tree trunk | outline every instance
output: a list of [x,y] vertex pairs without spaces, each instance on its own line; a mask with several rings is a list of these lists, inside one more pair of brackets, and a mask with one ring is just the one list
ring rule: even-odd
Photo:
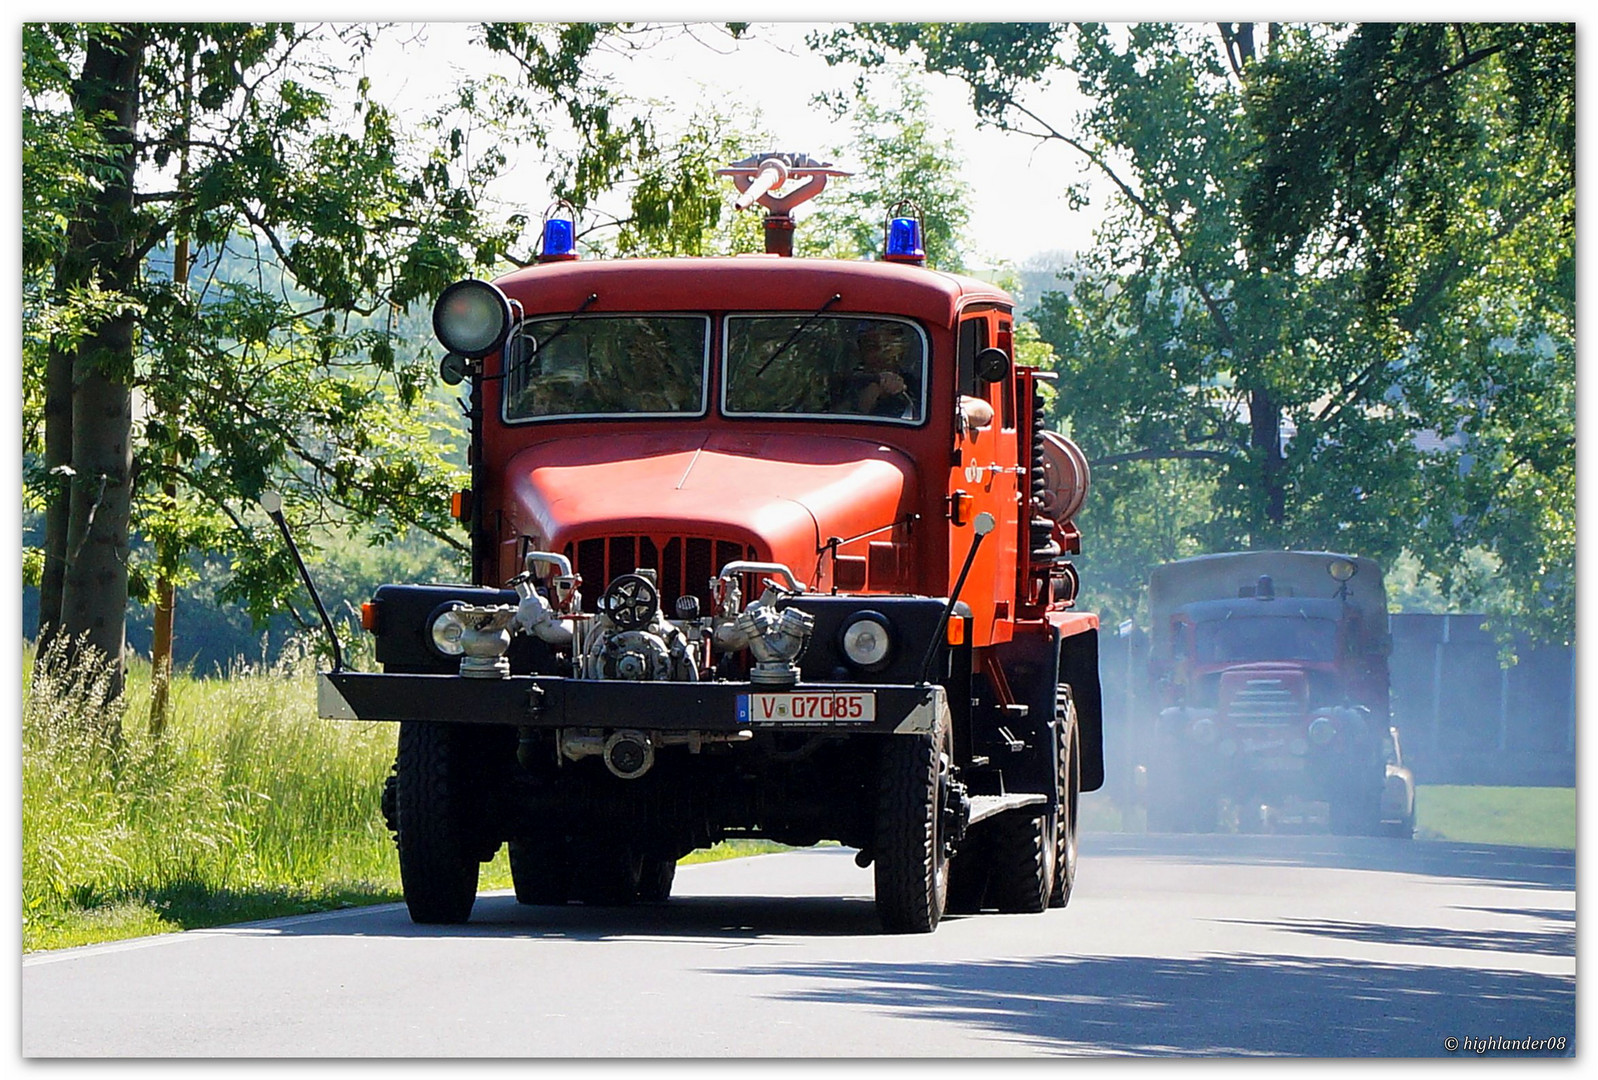
[[[162,568],[156,587],[151,654],[152,682],[148,729],[151,735],[158,738],[164,733],[168,713],[169,691],[173,662],[175,607],[175,585],[165,569],[181,554],[167,549],[168,542],[158,542],[157,562]],[[182,289],[188,284],[189,244],[187,236],[180,236],[174,250],[173,281]],[[177,486],[170,473],[162,488],[165,497],[175,503],[177,495]],[[167,399],[163,404],[163,411],[169,424],[176,425],[177,406]],[[180,187],[187,183],[186,163],[180,170]],[[170,452],[166,463],[169,469],[175,467],[175,456]]]
[[[157,562],[161,569],[157,583],[151,653],[152,681],[148,730],[153,737],[160,738],[166,727],[173,660],[175,605],[175,586],[167,570],[180,554],[168,549],[169,541],[158,543]],[[193,38],[185,39],[183,78],[183,128],[186,136],[192,128],[195,44]],[[189,237],[186,230],[178,235],[174,249],[172,275],[173,285],[186,294],[189,279],[190,249]],[[186,142],[180,153],[178,189],[186,198],[189,190],[189,151]],[[169,426],[176,427],[178,408],[169,395],[162,394],[162,411]],[[163,495],[174,504],[177,496],[176,482],[170,471],[163,483]],[[169,451],[166,464],[169,471],[176,466],[175,451]]]
[[[40,588],[40,606],[37,629],[38,655],[44,655],[47,645],[61,624],[61,604],[66,562],[72,467],[72,373],[74,354],[52,345],[47,358],[44,421],[44,448],[45,466],[51,479],[45,514],[44,564]],[[68,259],[63,259],[56,270],[57,295],[65,295],[64,281],[82,281],[73,274]]]
[[[132,399],[134,315],[125,309],[97,326],[82,342],[72,363],[71,462],[76,475],[70,487],[58,631],[106,657],[113,667],[109,695],[121,694],[124,674],[122,660],[128,592],[128,541],[132,488]],[[142,27],[123,26],[96,31],[90,38],[74,104],[99,125],[109,150],[99,195],[83,209],[90,241],[88,265],[104,290],[131,294],[138,282],[140,255],[134,236],[134,136],[139,114],[139,83],[144,44]]]
[[1250,425],[1250,449],[1260,468],[1260,478],[1264,496],[1263,519],[1251,525],[1251,547],[1277,547],[1282,543],[1286,504],[1286,480],[1281,433],[1281,407],[1269,389],[1258,388],[1249,391]]

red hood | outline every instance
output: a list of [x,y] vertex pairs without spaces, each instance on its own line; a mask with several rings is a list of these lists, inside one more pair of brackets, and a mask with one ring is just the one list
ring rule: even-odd
[[914,465],[904,453],[868,440],[685,430],[681,432],[578,437],[539,444],[513,455],[505,471],[507,509],[518,533],[534,535],[549,551],[588,537],[622,535],[710,537],[754,546],[759,556],[787,563],[802,580],[812,580],[821,546],[832,536],[848,538],[888,525],[908,512],[917,487]]

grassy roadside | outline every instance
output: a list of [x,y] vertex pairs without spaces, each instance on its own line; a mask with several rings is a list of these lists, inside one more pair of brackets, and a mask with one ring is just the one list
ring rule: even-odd
[[[1574,850],[1576,845],[1576,796],[1573,788],[1418,785],[1416,800],[1417,820],[1416,839]],[[1144,832],[1144,816],[1141,808],[1124,808],[1100,793],[1090,793],[1082,798],[1082,828],[1089,832]]]
[[[303,655],[266,668],[239,665],[223,679],[174,678],[167,732],[158,740],[147,733],[150,668],[134,662],[123,699],[106,706],[92,670],[35,669],[33,651],[23,650],[23,951],[68,947],[401,899],[397,859],[377,803],[394,754],[395,727],[387,724],[327,723],[316,720],[313,667]],[[740,839],[689,855],[685,864],[781,850],[781,845]],[[481,889],[509,889],[512,883],[504,849],[480,873]]]
[[1550,788],[1423,785],[1417,788],[1417,837],[1424,839],[1440,839],[1472,843],[1516,845],[1543,848],[1576,849],[1576,793],[1574,788]]

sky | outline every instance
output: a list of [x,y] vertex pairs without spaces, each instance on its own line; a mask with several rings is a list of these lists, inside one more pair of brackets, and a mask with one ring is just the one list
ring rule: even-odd
[[[846,168],[859,164],[831,153],[848,140],[849,128],[811,101],[819,91],[850,89],[856,70],[830,67],[805,45],[804,36],[822,23],[758,23],[746,37],[735,42],[710,24],[623,57],[603,57],[619,87],[632,98],[665,102],[685,120],[699,101],[736,102],[735,114],[758,116],[780,145],[748,147],[747,152],[805,152]],[[952,77],[924,76],[933,123],[939,135],[955,140],[970,193],[969,243],[973,268],[1021,264],[1042,252],[1086,249],[1108,192],[1100,181],[1091,207],[1070,211],[1059,197],[1065,185],[1091,178],[1069,149],[977,127],[964,86]],[[367,67],[376,94],[403,113],[419,110],[446,94],[457,78],[483,63],[487,50],[470,45],[470,23],[430,22],[421,27],[422,42],[409,33],[390,34]],[[549,203],[543,162],[529,152],[516,165],[499,194],[537,217]],[[1083,100],[1063,80],[1034,91],[1028,101],[1042,114],[1063,125]],[[736,191],[727,182],[728,203]],[[802,229],[806,210],[796,213]]]

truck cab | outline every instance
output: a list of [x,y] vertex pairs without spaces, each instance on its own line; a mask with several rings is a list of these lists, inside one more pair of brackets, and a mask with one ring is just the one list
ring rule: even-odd
[[1256,551],[1203,556],[1157,567],[1150,577],[1151,664],[1156,706],[1146,779],[1150,827],[1164,832],[1215,829],[1221,804],[1230,804],[1250,826],[1252,816],[1308,803],[1325,804],[1329,826],[1338,833],[1376,833],[1382,830],[1389,730],[1387,605],[1380,566],[1366,558],[1326,552]]
[[878,911],[889,932],[929,932],[947,910],[1039,910],[1068,900],[1076,866],[1076,797],[1103,784],[1095,615],[1076,610],[1075,514],[1088,487],[1082,452],[1043,425],[1036,385],[1049,374],[1014,363],[1012,298],[988,283],[926,268],[914,217],[888,221],[881,258],[856,262],[791,257],[788,182],[815,187],[831,167],[804,156],[768,154],[728,167],[747,204],[767,207],[767,253],[723,258],[578,259],[569,244],[574,223],[552,218],[539,262],[491,281],[465,280],[443,291],[434,310],[444,377],[469,389],[471,487],[456,502],[471,541],[472,580],[458,585],[383,585],[363,612],[382,672],[330,671],[318,688],[324,717],[397,722],[400,746],[385,801],[413,919],[453,923],[470,917],[478,866],[507,842],[518,899],[531,904],[665,900],[678,857],[730,837],[762,837],[797,846],[836,839],[874,868]]

